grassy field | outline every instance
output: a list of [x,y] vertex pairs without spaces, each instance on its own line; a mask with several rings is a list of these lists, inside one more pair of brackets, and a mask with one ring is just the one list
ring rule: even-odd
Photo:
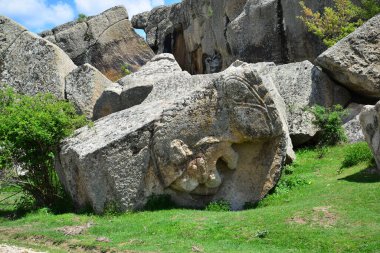
[[[178,209],[163,211],[131,213],[103,216],[70,214],[54,215],[43,209],[14,220],[8,218],[12,207],[3,208],[0,224],[0,244],[4,243],[30,247],[51,252],[272,252],[380,252],[380,177],[364,172],[368,164],[362,163],[337,174],[348,146],[332,147],[323,158],[319,160],[317,151],[307,150],[298,151],[298,159],[282,179],[282,186],[274,193],[261,202],[259,206],[254,209],[237,212],[218,212]],[[1,199],[9,193],[2,191]]]

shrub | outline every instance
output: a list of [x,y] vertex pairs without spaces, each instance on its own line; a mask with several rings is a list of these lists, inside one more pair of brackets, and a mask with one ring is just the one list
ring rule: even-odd
[[326,108],[318,105],[311,108],[310,111],[315,117],[315,119],[313,122],[320,130],[320,140],[318,144],[319,147],[335,145],[342,142],[346,141],[347,139],[345,132],[342,126],[343,124],[342,118],[347,115],[346,109],[345,111],[342,106],[336,105],[331,108]]
[[164,194],[160,195],[156,195],[152,194],[148,199],[146,204],[145,205],[144,210],[151,211],[163,210],[167,210],[172,209],[176,207],[175,203],[173,202],[170,195]]
[[121,71],[123,72],[124,76],[132,74],[132,71],[128,68],[130,68],[130,65],[129,64],[125,64],[121,66]]
[[87,20],[87,16],[85,14],[81,13],[78,15],[77,21],[80,22],[85,22]]
[[281,179],[274,190],[274,194],[279,195],[287,193],[291,190],[298,187],[310,184],[305,178],[298,176],[284,176],[286,177],[282,177]]
[[206,211],[223,212],[229,211],[231,210],[231,206],[229,202],[224,200],[217,200],[219,201],[214,201],[209,203],[206,207],[205,209]]
[[369,145],[365,142],[361,142],[352,145],[347,148],[344,155],[344,159],[341,166],[341,170],[345,168],[348,168],[356,165],[363,162],[367,162],[370,166],[373,162],[374,158],[372,152],[368,146]]
[[[86,124],[86,120],[84,116],[78,116],[73,105],[64,101],[60,101],[51,94],[39,94],[35,96],[29,96],[17,94],[10,88],[0,88],[0,170],[7,175],[10,183],[17,185],[27,194],[33,198],[35,207],[48,207],[52,208],[56,207],[61,203],[65,206],[68,199],[65,195],[53,166],[55,155],[58,151],[59,144],[62,139],[72,134],[75,129]],[[26,205],[32,204],[28,200]]]
[[304,1],[300,2],[302,10],[302,16],[299,17],[307,27],[309,31],[313,33],[320,38],[326,46],[331,47],[337,42],[351,33],[365,21],[376,15],[376,14],[380,12],[380,7],[379,0],[361,0],[362,8],[355,5],[349,0],[334,0],[334,8],[329,7],[325,7],[323,13],[314,12],[305,5]]

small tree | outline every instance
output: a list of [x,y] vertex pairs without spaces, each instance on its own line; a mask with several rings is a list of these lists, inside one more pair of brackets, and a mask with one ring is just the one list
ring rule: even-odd
[[322,147],[327,146],[335,145],[342,142],[346,141],[347,139],[345,132],[342,126],[343,124],[342,118],[348,114],[341,105],[336,105],[331,108],[327,108],[317,105],[310,109],[311,113],[315,116],[315,120],[313,122],[319,129],[320,127],[321,133],[320,140],[318,146]]
[[314,12],[305,5],[304,1],[299,2],[302,8],[302,15],[299,17],[307,27],[309,31],[313,33],[322,39],[324,44],[329,47],[333,46],[337,42],[351,33],[358,27],[363,24],[364,21],[369,19],[380,12],[380,7],[379,0],[362,0],[362,8],[355,5],[349,0],[334,0],[334,8],[329,7],[325,7],[323,13]]
[[33,197],[37,207],[52,207],[57,203],[64,198],[62,189],[54,168],[54,158],[58,150],[59,144],[62,139],[72,134],[75,129],[86,124],[86,120],[84,116],[78,116],[73,105],[65,101],[60,101],[51,94],[39,94],[35,96],[29,96],[17,94],[10,88],[0,88],[0,171],[11,176],[10,182],[21,187],[25,193]]

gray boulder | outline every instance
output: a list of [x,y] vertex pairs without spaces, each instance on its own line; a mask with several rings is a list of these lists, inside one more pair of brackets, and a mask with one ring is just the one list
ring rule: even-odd
[[110,87],[114,84],[100,72],[95,68],[89,64],[84,64],[71,72],[67,75],[65,79],[66,85],[66,99],[73,102],[77,109],[80,114],[85,114],[90,120],[93,116],[93,112],[95,104],[106,88]]
[[95,122],[95,126],[91,128],[85,127],[77,130],[74,136],[63,141],[60,154],[57,160],[57,170],[62,181],[79,209],[91,204],[95,211],[101,213],[108,204],[117,204],[120,210],[129,210],[142,208],[151,194],[170,194],[176,203],[184,206],[201,207],[214,200],[224,199],[230,202],[233,209],[241,209],[245,202],[256,202],[265,196],[276,183],[280,175],[282,166],[285,160],[288,140],[277,104],[272,98],[269,85],[263,82],[251,64],[236,64],[220,74],[192,76],[185,72],[173,72],[170,78],[154,83],[152,90],[141,104],[107,116]]
[[33,95],[39,92],[49,92],[60,98],[64,98],[65,88],[65,78],[76,66],[71,60],[60,48],[46,40],[34,34],[24,30],[21,26],[17,26],[14,22],[2,16],[3,21],[0,25],[0,30],[5,31],[14,29],[16,33],[6,32],[4,41],[7,41],[7,48],[1,53],[0,60],[0,81],[5,84],[12,86],[17,91],[26,94]]
[[139,71],[125,77],[118,81],[118,83],[105,90],[97,102],[94,109],[94,120],[108,115],[134,106],[142,103],[152,91],[154,85],[159,84],[174,76],[191,76],[187,73],[182,71],[172,54],[161,54],[156,56],[139,70]]
[[351,90],[361,95],[371,97],[380,98],[380,14],[379,14],[368,21],[354,32],[320,55],[317,59],[317,63],[328,72],[330,76]]
[[374,106],[364,106],[360,115],[360,121],[364,136],[366,141],[371,149],[373,154],[376,161],[377,167],[378,172],[380,173],[380,127],[379,123],[380,113],[380,101]]
[[343,120],[343,127],[347,136],[348,140],[349,143],[353,143],[365,141],[365,140],[361,126],[359,116],[361,112],[361,111],[365,105],[354,103],[350,103],[348,107],[346,109],[348,113],[348,114]]
[[348,103],[351,97],[349,92],[344,88],[335,83],[324,73],[318,68],[308,61],[301,62],[282,65],[276,65],[273,63],[259,63],[255,65],[261,77],[272,80],[286,104],[286,113],[290,136],[295,147],[303,144],[310,140],[317,134],[318,130],[312,122],[314,118],[312,114],[306,110],[313,105],[320,105],[326,107],[330,107],[337,104],[344,106]]
[[135,33],[128,18],[128,14],[126,10],[123,6],[116,6],[96,16],[89,17],[83,21],[74,21],[57,27],[51,30],[41,33],[41,36],[54,43],[64,50],[77,65],[81,65],[89,63],[98,69],[111,80],[115,81],[126,75],[122,69],[123,65],[133,72],[137,70],[154,56],[153,52],[142,38]]

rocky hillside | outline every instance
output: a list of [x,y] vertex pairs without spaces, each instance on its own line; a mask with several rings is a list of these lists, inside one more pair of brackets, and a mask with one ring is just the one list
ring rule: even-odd
[[[110,205],[116,204],[120,210],[140,209],[151,195],[168,194],[180,206],[202,207],[213,201],[223,199],[228,201],[234,209],[241,209],[246,202],[257,203],[276,185],[284,165],[295,160],[293,148],[317,141],[321,130],[313,124],[313,115],[306,109],[314,104],[329,108],[338,104],[349,110],[344,127],[351,142],[367,139],[379,161],[379,132],[378,107],[368,106],[380,99],[380,14],[372,18],[354,32],[326,51],[319,40],[308,32],[297,16],[300,12],[299,2],[290,0],[240,1],[225,0],[221,1],[186,0],[179,4],[160,7],[135,16],[132,20],[133,27],[146,29],[147,43],[133,31],[125,7],[116,7],[96,16],[62,25],[38,36],[6,17],[0,17],[0,81],[9,85],[19,92],[31,95],[41,92],[50,92],[60,98],[72,101],[79,112],[96,121],[93,127],[80,128],[73,136],[63,141],[56,162],[56,168],[62,182],[79,209],[89,205],[100,214]],[[331,5],[331,1],[308,0],[307,4],[315,10]],[[359,115],[364,106],[365,111],[360,118],[364,134],[360,130]]]

